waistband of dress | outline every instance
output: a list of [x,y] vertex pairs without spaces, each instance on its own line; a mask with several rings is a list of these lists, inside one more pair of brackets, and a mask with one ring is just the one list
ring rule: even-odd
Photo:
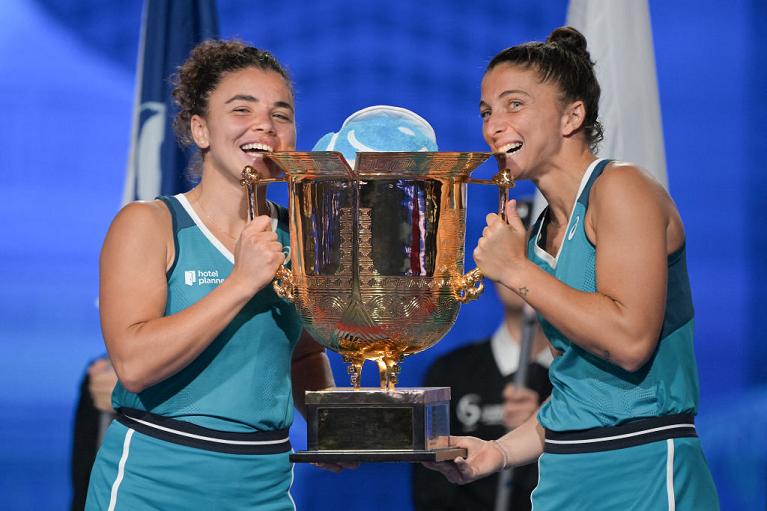
[[238,432],[219,431],[176,419],[167,418],[150,412],[128,408],[119,408],[116,420],[128,427],[151,437],[177,444],[211,451],[234,454],[273,454],[289,452],[291,448],[288,429],[268,431]]
[[690,414],[676,414],[635,420],[616,426],[595,428],[584,430],[558,432],[546,429],[545,436],[544,452],[555,454],[572,454],[605,451],[630,447],[673,438],[697,437],[694,421],[694,416]]

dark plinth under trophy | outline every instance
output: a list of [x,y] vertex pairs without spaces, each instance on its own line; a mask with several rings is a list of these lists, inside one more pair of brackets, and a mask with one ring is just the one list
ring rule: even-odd
[[289,458],[294,462],[404,462],[443,461],[466,455],[466,449],[449,446],[449,411],[450,389],[446,387],[431,388],[398,388],[394,390],[338,388],[306,392],[307,423],[307,450],[294,453]]

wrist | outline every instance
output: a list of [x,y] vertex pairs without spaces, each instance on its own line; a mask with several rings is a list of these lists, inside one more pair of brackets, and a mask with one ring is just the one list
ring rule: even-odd
[[508,451],[506,447],[498,440],[490,440],[490,444],[501,454],[502,460],[502,464],[498,471],[504,470],[510,466],[510,456]]
[[251,299],[256,294],[257,290],[254,290],[252,284],[244,278],[239,278],[239,274],[235,270],[223,281],[219,288],[228,292],[231,293],[235,301],[245,303]]
[[524,298],[523,294],[519,290],[526,288],[526,284],[529,280],[530,267],[533,263],[526,259],[518,265],[509,265],[504,272],[499,282],[506,287],[512,290]]

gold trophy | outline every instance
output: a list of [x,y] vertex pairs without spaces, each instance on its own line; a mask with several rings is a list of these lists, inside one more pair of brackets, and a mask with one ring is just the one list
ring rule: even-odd
[[[464,152],[359,152],[353,169],[339,152],[273,152],[266,156],[284,172],[284,177],[261,179],[251,167],[244,170],[242,184],[247,189],[252,216],[258,184],[286,179],[289,188],[290,268],[281,267],[273,285],[280,296],[296,305],[307,331],[324,346],[340,354],[348,366],[352,387],[314,391],[306,393],[308,450],[290,455],[295,462],[443,461],[465,454],[465,450],[449,446],[449,388],[396,388],[402,358],[432,347],[453,326],[461,303],[476,299],[483,290],[482,276],[476,269],[464,275],[464,260],[467,183],[496,184],[499,188],[499,212],[503,212],[512,182],[507,169],[500,170],[493,180],[471,179],[470,174],[493,154]],[[379,368],[380,388],[360,388],[360,375],[364,361],[373,360]]]

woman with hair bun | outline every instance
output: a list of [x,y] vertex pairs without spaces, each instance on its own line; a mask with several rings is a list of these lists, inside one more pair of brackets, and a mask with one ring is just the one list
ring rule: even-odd
[[196,146],[201,175],[199,183],[188,193],[125,205],[111,225],[101,253],[100,306],[102,328],[109,355],[119,379],[111,399],[118,416],[107,431],[91,473],[86,509],[295,510],[289,491],[293,479],[288,430],[292,422],[294,404],[302,410],[304,390],[323,388],[334,384],[323,348],[303,332],[297,310],[276,295],[271,285],[276,270],[285,261],[284,246],[289,244],[286,209],[259,197],[258,216],[249,222],[247,199],[239,184],[242,169],[249,164],[265,176],[271,172],[262,159],[265,152],[294,150],[296,137],[293,91],[286,71],[271,54],[238,41],[206,41],[197,46],[179,69],[173,94],[179,108],[175,124],[180,141]]
[[505,49],[490,61],[482,82],[480,108],[484,136],[493,151],[506,153],[506,164],[516,178],[533,180],[549,204],[527,234],[511,201],[507,206],[507,222],[491,214],[473,255],[484,275],[518,294],[536,310],[556,357],[550,367],[553,395],[529,421],[501,438],[488,442],[470,437],[451,437],[451,443],[468,449],[468,457],[428,466],[444,473],[450,481],[462,484],[509,467],[538,461],[541,479],[531,498],[534,510],[718,510],[717,494],[693,426],[699,399],[698,375],[693,350],[693,309],[685,259],[685,235],[680,215],[665,189],[646,172],[629,163],[596,158],[595,151],[603,133],[597,117],[600,92],[584,36],[570,26],[554,30],[545,42],[532,42]]

